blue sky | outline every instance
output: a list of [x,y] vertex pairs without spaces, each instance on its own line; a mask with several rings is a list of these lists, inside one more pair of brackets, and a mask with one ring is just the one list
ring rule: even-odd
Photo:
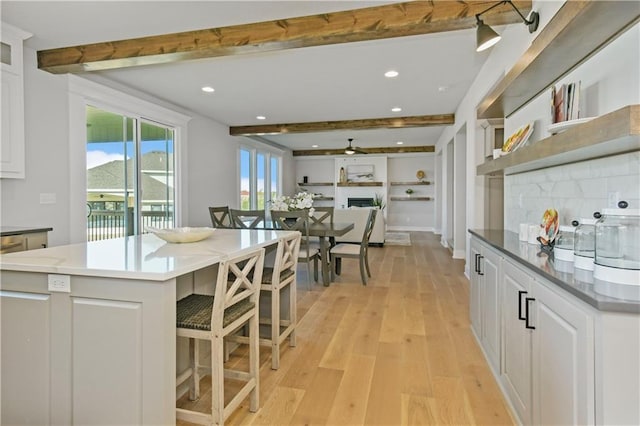
[[[121,142],[93,142],[87,145],[87,169],[88,169],[113,161],[124,159],[124,144]],[[165,141],[161,140],[162,141],[143,141],[142,146],[142,154],[152,151],[164,151],[166,146]],[[169,152],[173,153],[173,143],[169,143]]]

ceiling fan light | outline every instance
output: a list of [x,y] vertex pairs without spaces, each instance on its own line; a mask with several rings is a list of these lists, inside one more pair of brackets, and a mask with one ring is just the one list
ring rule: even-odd
[[355,149],[354,151],[351,147],[345,149],[344,153],[348,155],[352,155],[355,154]]
[[491,27],[487,25],[480,19],[478,19],[478,24],[476,32],[477,46],[476,51],[479,52],[483,51],[494,45],[501,40],[501,36],[496,33]]

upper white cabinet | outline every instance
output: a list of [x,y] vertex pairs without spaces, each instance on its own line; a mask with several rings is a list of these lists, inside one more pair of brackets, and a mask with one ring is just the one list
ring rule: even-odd
[[23,56],[23,41],[32,35],[7,24],[2,23],[1,38],[1,108],[2,114],[0,148],[0,178],[25,178],[25,173],[24,107]]

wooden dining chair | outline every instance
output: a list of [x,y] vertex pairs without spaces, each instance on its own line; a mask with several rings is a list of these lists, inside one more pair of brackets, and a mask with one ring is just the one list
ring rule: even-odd
[[339,276],[341,272],[341,258],[355,258],[359,260],[359,264],[362,283],[363,285],[367,285],[367,276],[371,277],[370,269],[368,261],[368,255],[369,241],[375,222],[377,209],[371,209],[366,222],[361,242],[359,245],[355,244],[340,243],[330,249],[330,254],[335,264],[335,271]]
[[[202,372],[210,370],[212,386],[211,413],[176,408],[177,419],[200,424],[214,424],[221,425],[246,397],[250,397],[249,411],[254,412],[259,409],[259,333],[258,324],[259,298],[264,262],[264,248],[259,248],[228,259],[219,263],[214,295],[192,294],[177,302],[176,321],[177,336],[189,338],[189,349],[190,367],[176,378],[176,387],[189,379],[189,398],[196,401],[200,396],[200,378]],[[225,337],[246,324],[248,325],[249,362],[248,371],[224,369],[224,341]],[[224,386],[225,376],[245,383],[225,405]],[[207,367],[199,365],[199,340],[209,340],[211,349],[211,365]]]
[[265,218],[265,210],[246,210],[230,209],[231,218],[235,228],[258,228],[264,226]]
[[[265,266],[263,270],[260,299],[260,325],[269,327],[269,334],[261,333],[260,344],[271,347],[272,369],[277,370],[280,364],[280,347],[288,337],[290,347],[296,347],[296,339],[295,332],[297,321],[296,311],[297,307],[296,285],[297,281],[297,268],[301,237],[300,232],[294,232],[278,241],[273,267]],[[240,334],[232,335],[226,339],[230,342],[247,343],[247,338],[244,332]]]
[[304,261],[307,265],[307,275],[309,290],[311,289],[311,262],[313,259],[314,265],[314,281],[318,282],[318,262],[320,258],[320,249],[318,245],[311,242],[309,236],[309,215],[307,210],[291,211],[281,211],[271,210],[271,216],[276,226],[280,229],[291,230],[295,230],[301,232],[301,240],[298,261]]
[[228,206],[222,206],[218,207],[208,207],[212,222],[212,226],[215,228],[234,228],[233,223],[231,218],[230,211]]
[[318,207],[314,207],[314,213],[311,217],[311,221],[314,223],[325,223],[323,222],[333,223],[334,215],[334,206],[320,206]]

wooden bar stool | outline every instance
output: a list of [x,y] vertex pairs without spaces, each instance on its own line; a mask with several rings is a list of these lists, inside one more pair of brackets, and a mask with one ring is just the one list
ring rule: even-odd
[[[200,424],[223,424],[225,420],[241,403],[246,397],[250,395],[250,412],[256,412],[259,407],[259,358],[258,301],[264,261],[264,249],[260,248],[228,259],[219,264],[214,296],[195,294],[191,294],[177,302],[177,336],[189,338],[189,347],[190,367],[178,376],[176,382],[177,386],[189,379],[190,399],[195,400],[200,397],[199,380],[202,372],[210,371],[212,384],[211,414],[176,408],[177,419]],[[249,365],[248,371],[224,369],[224,337],[248,323]],[[230,378],[246,382],[226,405],[224,395],[224,378]],[[209,340],[211,347],[211,367],[204,367],[199,364],[199,340]]]

